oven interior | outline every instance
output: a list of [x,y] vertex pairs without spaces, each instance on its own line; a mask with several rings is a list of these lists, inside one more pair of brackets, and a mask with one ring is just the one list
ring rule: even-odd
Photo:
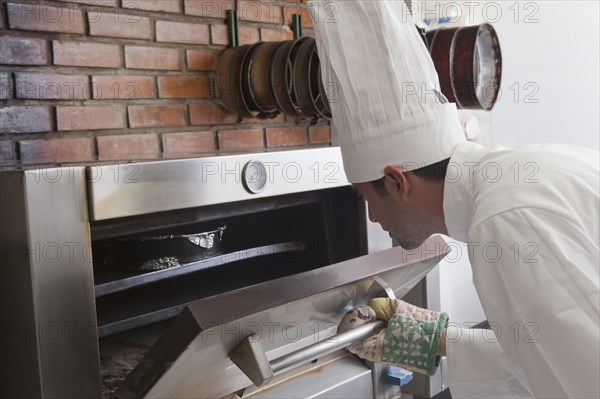
[[[103,397],[108,397],[141,359],[173,319],[191,302],[263,282],[329,265],[366,254],[364,204],[357,198],[349,186],[236,202],[95,222],[91,223],[92,252],[101,363]],[[206,232],[213,232],[224,227],[221,237],[216,232],[214,248],[201,249],[197,259],[168,264],[140,264],[140,252],[149,251],[154,256],[161,253],[163,245],[166,256],[174,253],[168,239],[148,241],[148,237],[184,236]],[[137,245],[140,238],[150,247]]]

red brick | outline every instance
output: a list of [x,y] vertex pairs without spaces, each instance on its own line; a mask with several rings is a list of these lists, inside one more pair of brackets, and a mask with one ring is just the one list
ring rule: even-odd
[[13,81],[11,75],[8,73],[0,73],[0,100],[3,100],[12,98],[13,94]]
[[181,126],[185,125],[184,108],[182,105],[133,105],[128,107],[129,119],[131,128],[163,127],[170,126]]
[[156,21],[156,41],[159,42],[181,43],[190,44],[209,44],[209,36],[208,25],[166,21]]
[[221,52],[220,51],[206,50],[187,50],[187,60],[188,70],[197,71],[215,71],[216,69]]
[[122,7],[124,8],[128,8],[144,10],[153,11],[161,11],[173,13],[181,13],[180,4],[178,0],[124,0]]
[[213,104],[208,103],[204,104],[189,104],[190,112],[190,121],[192,125],[207,125],[230,124],[236,123],[237,119],[238,119],[236,114],[232,113],[219,104]]
[[309,138],[311,143],[318,144],[327,143],[331,143],[331,130],[329,125],[322,125],[318,126],[311,126],[309,129]]
[[8,23],[11,29],[15,29],[67,33],[78,33],[83,34],[83,17],[80,10],[70,7],[54,7],[47,4],[41,4],[7,4]]
[[16,153],[14,143],[10,141],[0,141],[0,162],[4,163],[5,162],[14,162],[16,159]]
[[151,39],[151,33],[150,22],[148,18],[136,15],[137,11],[130,10],[114,13],[103,10],[96,10],[88,13],[88,19],[91,36],[104,36],[122,38]]
[[222,130],[218,132],[218,142],[220,150],[234,150],[260,148],[264,147],[263,133],[262,129],[239,129],[237,130]]
[[98,75],[92,77],[93,87],[93,95],[94,99],[115,99],[113,100],[128,99],[155,98],[154,77],[150,76],[120,75]]
[[306,127],[283,127],[281,128],[270,128],[266,129],[266,133],[267,147],[274,147],[295,146],[302,145],[307,143]]
[[54,74],[32,73],[16,73],[15,77],[16,87],[16,97],[20,99],[53,100],[80,100],[89,98],[89,86],[88,77],[84,75],[68,75]]
[[[247,44],[251,44],[259,41],[259,34],[258,29],[244,26],[240,26],[238,29],[239,45]],[[212,43],[216,45],[229,45],[229,42],[227,29],[227,25],[211,25]]]
[[239,1],[238,5],[237,14],[240,19],[255,22],[260,22],[282,24],[282,11],[280,6],[276,5],[278,3],[272,2],[266,2],[255,0],[248,1],[245,0]]
[[180,70],[180,55],[179,50],[168,48],[147,47],[129,46],[125,46],[126,67],[136,69],[176,70]]
[[178,76],[165,76],[158,78],[159,96],[161,98],[210,98],[212,95],[211,79],[209,78],[188,77]]
[[199,132],[187,132],[163,134],[163,152],[167,154],[180,153],[189,153],[210,152],[216,150],[216,140],[215,133],[211,131],[203,131]]
[[230,9],[234,9],[233,1],[223,0],[185,0],[184,4],[185,14],[199,16],[205,18],[219,18],[223,19],[226,18],[226,10]]
[[290,30],[279,29],[262,28],[260,31],[262,41],[278,41],[293,40],[293,32]]
[[32,31],[38,31],[59,32],[80,34],[84,34],[84,25],[81,11],[72,7],[55,7],[45,4],[7,4],[7,11],[10,28]]
[[0,64],[37,65],[43,65],[48,63],[49,59],[46,41],[37,39],[15,38],[3,37],[5,38],[0,38]]
[[110,105],[106,106],[57,106],[56,112],[57,116],[57,127],[59,131],[82,130],[117,129],[126,127],[124,112],[122,107],[115,105]]
[[13,107],[6,107],[0,108],[0,133],[21,133],[42,132],[46,132],[51,130],[50,108],[47,106],[17,106]]
[[121,55],[118,45],[86,42],[67,42],[53,41],[54,61],[54,65],[79,66],[117,68],[121,66]]
[[160,143],[157,134],[136,134],[134,135],[125,135],[105,136],[97,137],[98,153],[99,158],[104,160],[109,159],[132,159],[147,158],[150,156],[157,156],[160,152]]
[[74,138],[72,139],[31,140],[19,141],[19,145],[21,160],[25,162],[64,162],[87,161],[94,159],[94,147],[92,138]]
[[[302,17],[302,26],[308,28],[313,29],[313,23],[308,10],[305,5],[295,4],[288,4],[283,7],[284,20],[284,24],[289,25],[292,23],[293,18],[293,14],[300,14]],[[320,17],[325,18],[332,18],[332,10],[319,9],[318,12],[321,13]]]
[[[76,3],[87,4],[98,6],[115,7],[117,7],[117,0],[61,0],[64,2]],[[128,1],[130,0],[126,0],[124,1]]]

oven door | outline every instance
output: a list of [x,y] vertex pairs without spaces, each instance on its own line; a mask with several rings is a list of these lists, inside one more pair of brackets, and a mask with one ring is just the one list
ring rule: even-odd
[[192,303],[173,321],[115,392],[115,397],[122,398],[146,397],[159,398],[219,398],[231,395],[259,397],[365,397],[365,392],[375,393],[372,372],[361,361],[342,350],[333,353],[315,354],[309,361],[291,365],[277,373],[269,384],[257,388],[248,377],[230,358],[232,351],[249,336],[255,335],[270,363],[291,353],[308,348],[319,342],[335,340],[336,326],[346,311],[379,296],[394,296],[400,299],[427,274],[450,250],[442,236],[432,236],[419,250],[406,251],[398,247],[306,272],[259,284]]

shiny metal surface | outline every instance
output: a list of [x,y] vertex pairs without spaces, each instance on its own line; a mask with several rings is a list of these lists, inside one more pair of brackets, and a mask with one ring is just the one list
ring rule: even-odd
[[[340,150],[335,147],[221,156],[201,158],[87,167],[90,206],[93,220],[99,220],[237,201],[330,188],[348,185],[343,169]],[[257,194],[249,193],[242,182],[242,171],[245,164],[252,160],[261,161],[267,170],[267,183],[263,191]]]
[[2,307],[1,322],[8,333],[0,340],[2,363],[0,397],[80,398],[100,396],[99,362],[89,228],[84,171],[83,167],[64,167],[0,174],[2,212],[1,235],[2,240],[1,285]]
[[284,384],[276,385],[248,396],[244,395],[243,398],[281,399],[293,398],[352,399],[364,399],[373,397],[373,390],[371,372],[362,362],[351,356],[346,356],[325,364],[300,375]]
[[294,368],[305,363],[324,356],[331,353],[344,348],[351,344],[358,342],[372,335],[386,327],[387,324],[383,320],[379,320],[355,328],[342,334],[338,334],[328,339],[314,344],[276,359],[270,362],[272,368],[274,373],[280,372],[289,369]]
[[396,399],[401,397],[401,390],[400,386],[388,383],[387,378],[387,374],[389,366],[384,364],[367,362],[367,363],[370,368],[372,373],[373,389],[373,398],[380,399]]
[[230,360],[257,386],[261,386],[271,381],[275,374],[295,369],[305,364],[330,354],[369,337],[387,326],[386,322],[378,320],[373,322],[362,325],[344,333],[338,334],[323,341],[318,342],[273,360],[269,362],[260,342],[260,337],[256,335],[249,335],[229,353]]
[[351,307],[364,304],[374,297],[384,295],[381,289],[382,285],[374,280],[376,276],[385,281],[400,298],[445,256],[449,250],[442,236],[433,236],[419,250],[411,251],[395,248],[311,271],[271,281],[192,303],[151,350],[131,374],[118,392],[120,398],[139,397],[221,397],[249,386],[253,383],[231,361],[227,355],[248,335],[257,334],[270,361],[333,336],[344,313]]

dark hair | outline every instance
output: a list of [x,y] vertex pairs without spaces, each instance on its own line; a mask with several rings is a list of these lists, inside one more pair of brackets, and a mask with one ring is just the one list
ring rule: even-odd
[[[410,171],[425,181],[430,182],[440,182],[444,181],[449,163],[450,158],[438,162],[418,169]],[[384,177],[370,182],[377,194],[381,197],[389,195],[385,186],[385,175]]]
[[381,178],[370,182],[372,186],[376,192],[379,197],[385,197],[389,195],[385,186],[385,176]]
[[412,173],[426,181],[431,182],[440,182],[444,181],[449,163],[450,158],[448,158],[433,164],[412,171]]

